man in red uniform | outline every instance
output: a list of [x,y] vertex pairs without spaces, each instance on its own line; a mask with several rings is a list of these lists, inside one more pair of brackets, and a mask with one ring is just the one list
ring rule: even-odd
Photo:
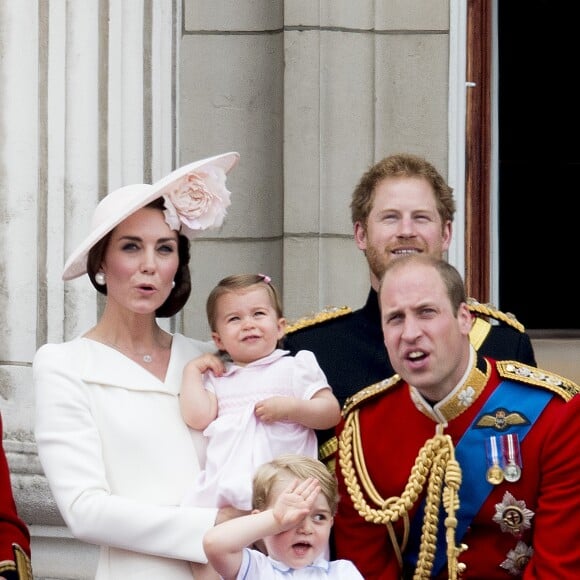
[[579,386],[557,375],[514,361],[498,361],[478,355],[468,339],[472,321],[461,276],[448,262],[424,255],[408,255],[388,263],[379,290],[384,342],[397,375],[360,391],[345,403],[343,422],[338,426],[339,462],[337,469],[341,499],[334,527],[337,557],[352,560],[367,580],[411,578],[473,578],[489,580],[518,577],[576,579],[580,568],[580,546],[577,540],[580,529],[580,496],[578,492],[580,420]]
[[[4,450],[1,446],[0,451],[0,579],[13,580],[32,580],[33,576],[30,561],[30,538],[29,531],[26,525],[18,516],[11,485],[9,469]],[[1,415],[0,417],[0,434],[3,433]]]

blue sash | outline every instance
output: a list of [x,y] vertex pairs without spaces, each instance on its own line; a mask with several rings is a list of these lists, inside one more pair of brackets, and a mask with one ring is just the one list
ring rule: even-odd
[[[459,492],[460,508],[457,513],[458,523],[456,531],[456,543],[460,542],[470,524],[494,486],[486,481],[487,461],[485,443],[489,436],[498,433],[505,434],[516,433],[521,442],[554,394],[549,391],[508,380],[503,380],[489,398],[480,412],[456,446],[455,455],[462,469],[462,482]],[[498,409],[514,409],[514,405],[518,412],[528,420],[526,424],[510,426],[500,431],[492,426],[480,428],[474,425],[485,413],[493,416]],[[405,563],[415,569],[417,564],[424,510],[424,501],[412,520],[409,542],[405,555]],[[441,508],[436,551],[432,575],[436,576],[446,563],[447,559],[443,508]]]

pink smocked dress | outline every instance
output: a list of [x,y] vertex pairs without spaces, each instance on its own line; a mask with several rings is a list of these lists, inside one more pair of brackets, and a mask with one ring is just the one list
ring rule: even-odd
[[289,351],[278,349],[268,356],[242,367],[230,363],[226,363],[226,372],[221,378],[209,373],[204,374],[204,387],[216,394],[218,401],[218,417],[203,431],[208,439],[206,465],[197,478],[192,489],[183,500],[185,504],[207,507],[231,505],[244,510],[251,509],[251,483],[255,468],[285,452],[318,457],[315,431],[296,423],[284,422],[265,424],[258,420],[254,413],[254,407],[257,402],[273,396],[288,396],[306,400],[310,400],[319,389],[330,388],[325,375],[311,351],[300,351],[294,356],[287,356]]

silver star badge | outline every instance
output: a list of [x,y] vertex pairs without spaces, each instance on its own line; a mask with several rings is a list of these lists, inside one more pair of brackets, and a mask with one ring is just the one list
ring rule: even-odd
[[514,549],[509,551],[505,560],[499,566],[508,571],[511,575],[520,576],[533,554],[533,548],[528,546],[523,542],[519,541]]
[[514,498],[510,492],[506,491],[502,502],[495,504],[496,514],[492,517],[493,521],[499,524],[502,532],[508,532],[516,536],[521,536],[523,532],[531,527],[531,518],[535,515],[533,511],[528,509],[523,500],[519,501]]

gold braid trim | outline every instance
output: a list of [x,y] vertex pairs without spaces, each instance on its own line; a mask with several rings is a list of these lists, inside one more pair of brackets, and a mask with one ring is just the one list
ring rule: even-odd
[[381,394],[386,390],[397,384],[401,380],[400,375],[396,374],[381,381],[361,389],[344,401],[342,412],[343,417],[345,417],[350,413],[352,409],[359,405],[360,403],[368,401],[369,399]]
[[330,457],[331,457],[337,452],[338,446],[338,442],[336,436],[333,436],[325,442],[319,446],[318,451],[319,459],[324,462]]
[[[420,548],[414,580],[430,579],[435,555],[441,497],[447,514],[445,521],[449,580],[456,580],[458,571],[462,571],[462,565],[457,562],[458,556],[467,546],[455,546],[456,513],[459,508],[458,490],[461,484],[461,468],[455,458],[453,443],[449,435],[443,435],[443,425],[437,425],[435,436],[427,441],[419,452],[404,490],[400,497],[382,498],[371,481],[365,464],[360,430],[359,413],[357,408],[346,419],[344,427],[339,439],[339,463],[346,487],[355,508],[365,521],[386,525],[400,568],[404,565],[402,555],[407,545],[410,525],[408,513],[419,497],[427,481],[428,482]],[[403,537],[401,543],[397,541],[393,525],[399,518],[403,518]],[[363,496],[361,485],[367,497],[379,508],[371,507]]]
[[16,567],[15,563],[11,560],[2,560],[4,561],[0,561],[0,577],[4,577],[4,574],[8,575],[9,574],[14,575],[12,574],[16,572]]
[[524,325],[518,321],[514,314],[510,313],[505,313],[499,310],[491,304],[483,304],[472,298],[468,298],[467,303],[470,311],[476,314],[490,317],[505,323],[523,333],[525,329]]
[[340,307],[327,307],[322,311],[314,315],[301,318],[287,325],[284,333],[289,334],[304,328],[351,313],[352,309],[346,306]]
[[0,577],[22,580],[33,580],[33,573],[30,559],[24,549],[16,543],[12,543],[12,547],[14,556],[14,560],[4,560],[0,562]]
[[580,386],[568,379],[560,375],[535,367],[530,366],[518,361],[508,360],[506,361],[497,361],[497,370],[502,377],[544,388],[549,390],[555,393],[561,397],[567,402],[569,401],[580,392]]

